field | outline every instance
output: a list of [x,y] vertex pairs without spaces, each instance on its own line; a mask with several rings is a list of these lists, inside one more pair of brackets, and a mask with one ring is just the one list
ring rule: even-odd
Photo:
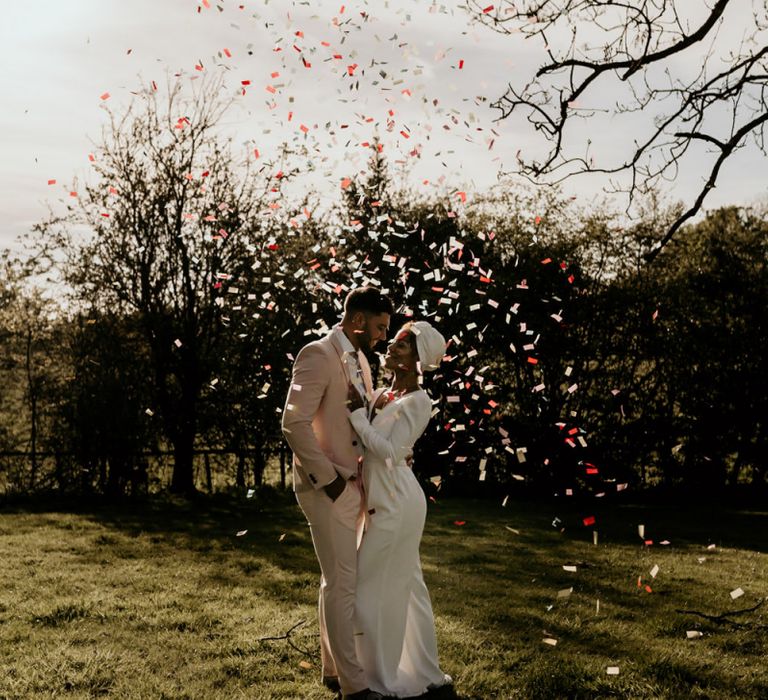
[[[768,513],[689,503],[672,506],[603,502],[508,503],[445,499],[431,505],[421,554],[436,613],[442,668],[454,677],[459,698],[768,698],[768,604]],[[319,683],[317,629],[315,615],[318,573],[305,523],[291,496],[268,489],[251,498],[207,497],[190,502],[162,498],[121,505],[36,503],[6,507],[0,519],[0,698],[289,698],[333,698]],[[594,515],[596,524],[584,526],[583,518]]]

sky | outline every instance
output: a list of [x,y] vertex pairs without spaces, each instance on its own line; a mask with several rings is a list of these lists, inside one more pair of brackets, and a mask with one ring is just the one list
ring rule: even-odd
[[[266,163],[277,156],[281,142],[309,146],[315,169],[301,185],[317,189],[328,202],[339,196],[339,181],[364,169],[368,151],[362,144],[379,135],[391,164],[416,188],[446,187],[466,191],[469,198],[498,182],[499,174],[513,169],[517,151],[529,156],[542,152],[544,144],[523,119],[498,121],[499,113],[490,106],[510,84],[522,86],[545,60],[541,47],[518,34],[501,35],[470,21],[460,3],[425,0],[330,1],[324,0],[131,0],[37,0],[5,4],[0,29],[0,71],[2,155],[0,162],[0,247],[20,245],[30,234],[32,226],[46,216],[48,204],[68,197],[73,179],[89,179],[89,153],[93,152],[110,110],[118,113],[134,99],[132,94],[154,81],[161,87],[177,73],[188,83],[207,73],[226,71],[227,90],[238,97],[222,126],[245,156],[256,151]],[[749,143],[723,169],[717,187],[704,206],[754,203],[766,195],[765,158]],[[609,157],[626,148],[633,136],[651,125],[648,116],[638,115],[629,124],[601,115],[574,127],[574,142],[592,137],[594,158]],[[691,166],[664,189],[671,198],[689,200],[696,194],[709,153],[704,149],[691,155]],[[567,182],[565,193],[587,202],[601,200],[605,181],[592,176]],[[718,40],[724,46],[743,31],[733,17],[727,17]],[[592,94],[590,106],[611,105],[616,93]]]

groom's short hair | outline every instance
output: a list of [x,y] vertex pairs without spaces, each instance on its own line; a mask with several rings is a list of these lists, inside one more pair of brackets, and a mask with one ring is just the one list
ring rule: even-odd
[[393,304],[390,298],[381,292],[378,288],[370,286],[364,286],[352,290],[347,296],[344,303],[344,318],[350,318],[355,314],[360,312],[377,315],[384,313],[392,315],[394,312]]

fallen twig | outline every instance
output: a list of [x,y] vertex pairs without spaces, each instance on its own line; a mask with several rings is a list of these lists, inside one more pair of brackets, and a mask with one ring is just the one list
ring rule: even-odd
[[762,606],[767,599],[761,598],[754,606],[738,610],[725,612],[718,615],[713,615],[694,610],[675,609],[677,613],[693,615],[700,617],[717,624],[728,624],[740,629],[768,629],[768,625],[757,625],[753,623],[741,623],[727,618],[734,616],[753,612]]
[[302,649],[295,644],[291,638],[292,633],[300,626],[306,623],[306,620],[301,620],[293,625],[285,634],[277,636],[267,637],[262,637],[256,640],[260,642],[285,640],[293,649],[310,658],[314,659],[317,655],[303,649]]

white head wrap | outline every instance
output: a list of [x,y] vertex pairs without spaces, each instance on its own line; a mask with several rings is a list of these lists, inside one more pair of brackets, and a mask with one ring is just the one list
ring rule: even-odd
[[411,324],[410,328],[415,337],[418,355],[422,372],[431,371],[436,370],[446,352],[447,344],[442,334],[429,323],[425,321],[416,321]]

